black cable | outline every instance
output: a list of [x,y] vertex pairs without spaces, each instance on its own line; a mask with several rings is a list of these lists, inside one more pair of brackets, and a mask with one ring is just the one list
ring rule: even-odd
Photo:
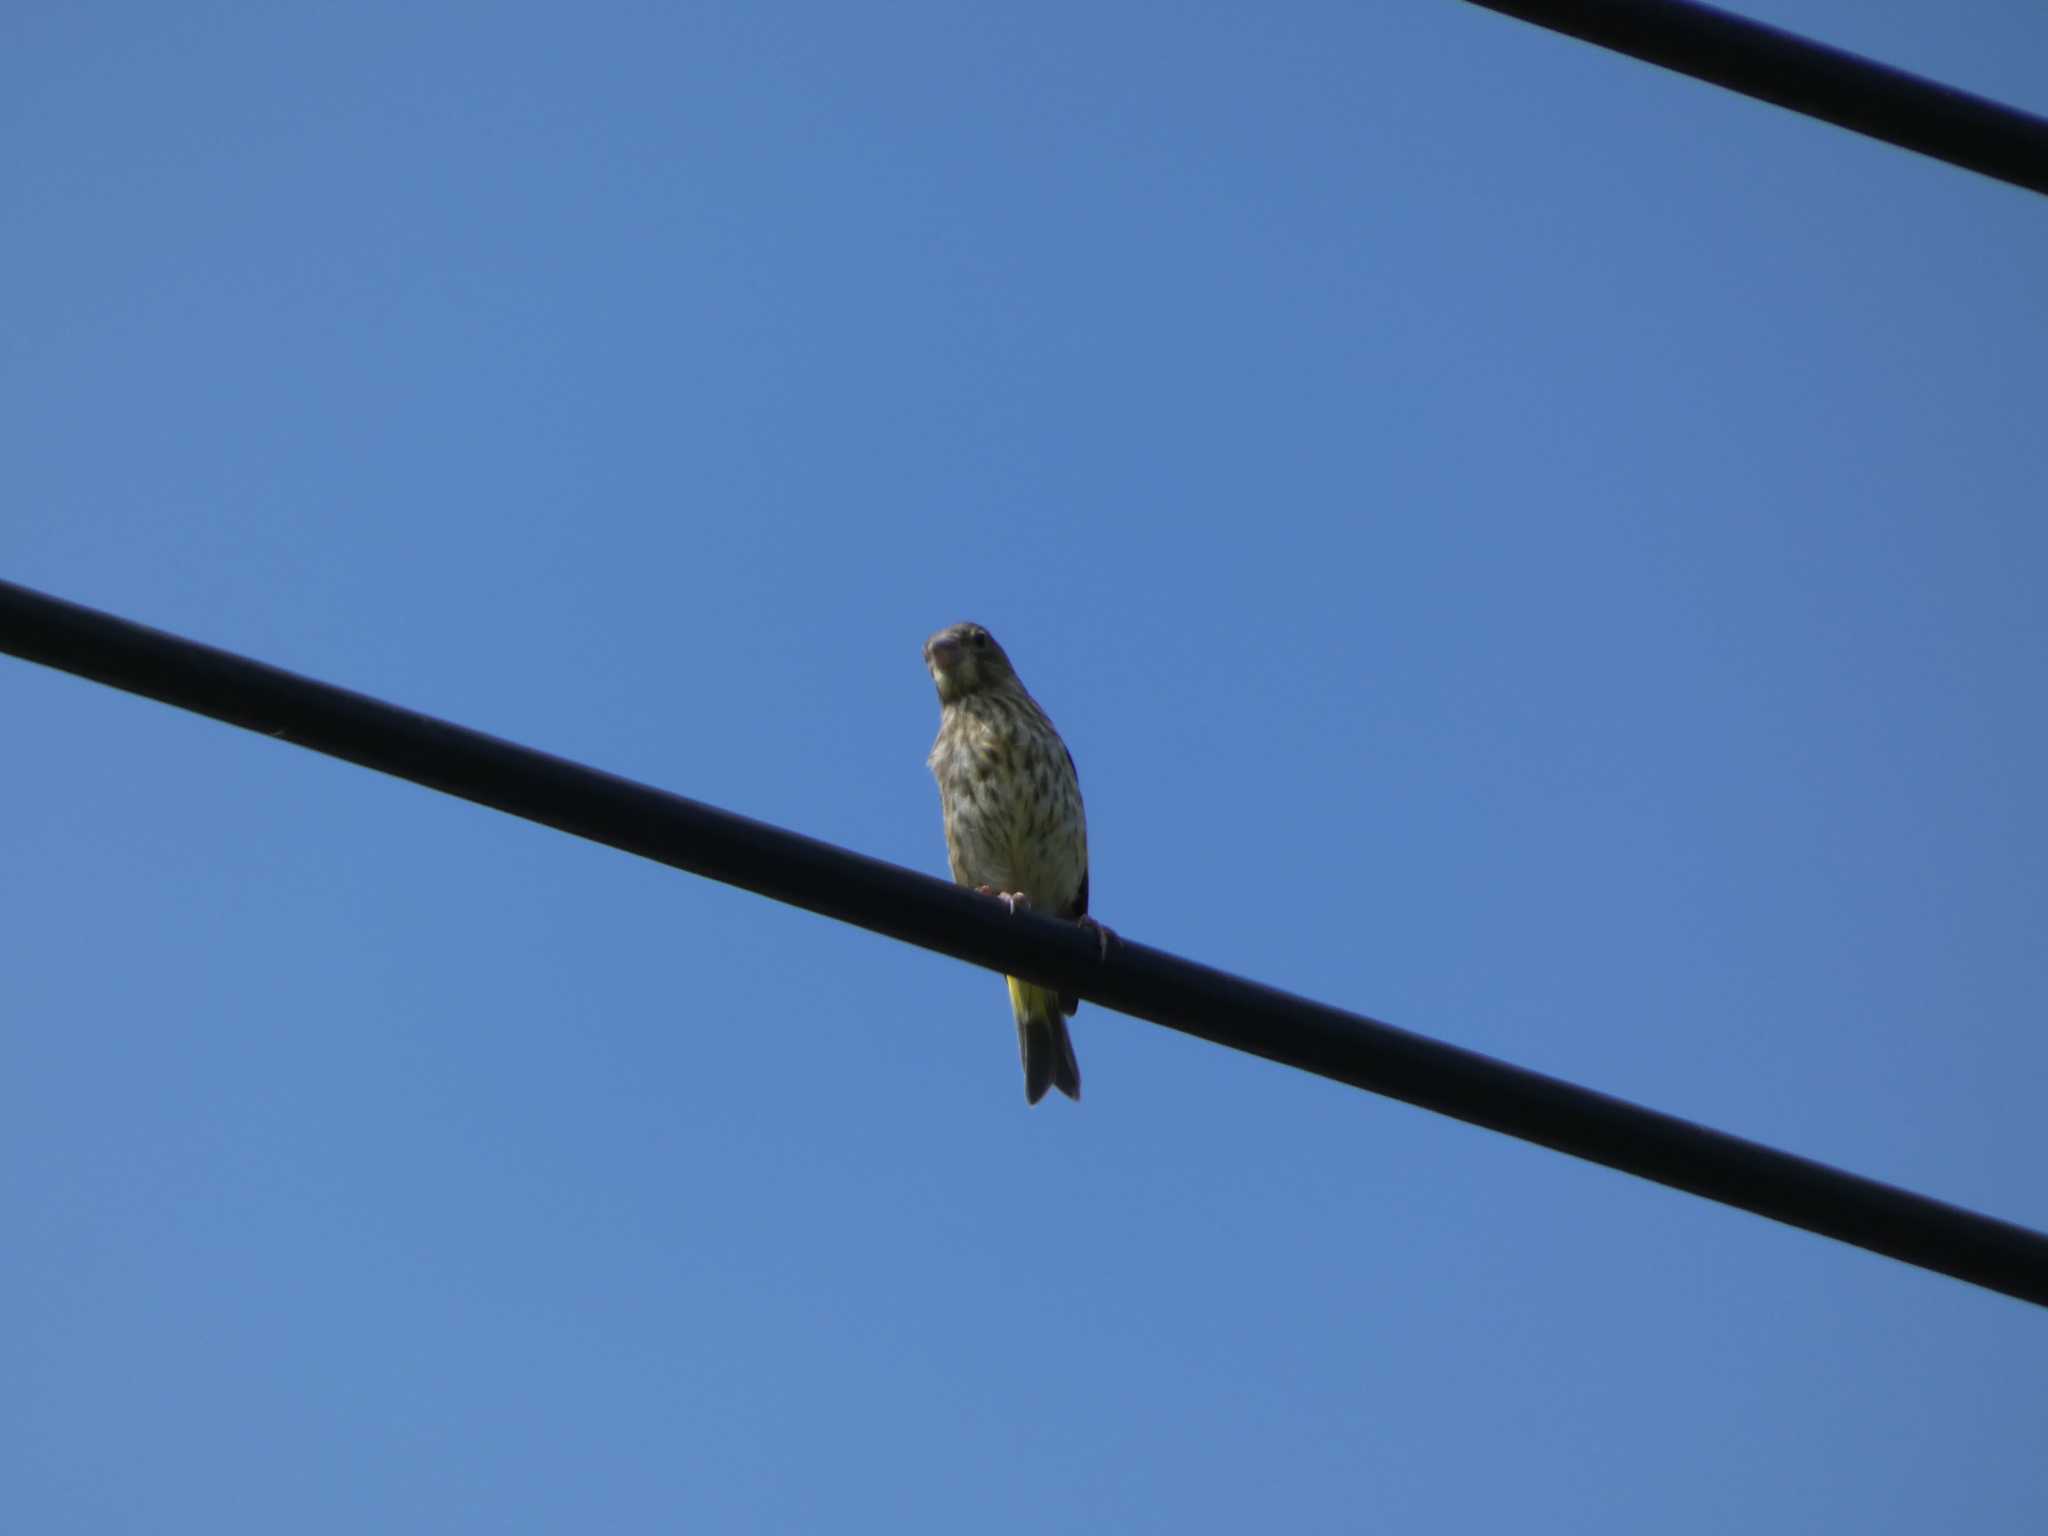
[[2048,193],[2048,120],[1722,10],[1685,0],[1468,0],[1494,10],[2031,190]]
[[284,740],[980,965],[1076,992],[1100,1005],[1486,1127],[2047,1306],[2048,1236],[2040,1234],[1235,977],[1139,944],[1120,940],[1103,959],[1094,934],[1031,912],[1017,914],[949,883],[282,670],[0,581],[0,650]]

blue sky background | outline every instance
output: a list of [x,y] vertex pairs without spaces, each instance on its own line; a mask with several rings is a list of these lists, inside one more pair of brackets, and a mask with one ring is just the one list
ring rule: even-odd
[[[1072,744],[1091,809],[1096,909],[1129,936],[2004,1217],[2048,1227],[2048,910],[2046,201],[1458,4],[368,4],[16,5],[1,30],[4,576],[939,874],[925,633],[962,616],[994,627]],[[1046,1530],[2033,1531],[2048,1525],[2048,1317],[2021,1304],[1101,1011],[1075,1022],[1089,1099],[1025,1110],[1001,982],[982,972],[157,705],[0,659],[7,803],[0,903],[0,1498],[18,1531]],[[1758,0],[1750,13],[2036,110],[2048,110],[2048,13],[2024,0]]]

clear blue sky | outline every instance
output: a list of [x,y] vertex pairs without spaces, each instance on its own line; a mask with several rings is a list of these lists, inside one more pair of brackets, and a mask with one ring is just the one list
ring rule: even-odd
[[[924,635],[963,616],[995,628],[1073,747],[1091,812],[1096,910],[1129,936],[1944,1198],[2048,1227],[2047,733],[2048,201],[1458,4],[24,5],[4,23],[0,575],[940,874]],[[1095,1009],[1075,1021],[1088,1100],[1025,1110],[1002,983],[986,973],[138,699],[0,659],[6,803],[0,907],[0,1506],[19,1532],[1046,1531],[2035,1532],[2048,1526],[2048,1316],[2018,1303]],[[1751,13],[2027,107],[2048,110],[2048,14],[2030,0],[1771,0]]]

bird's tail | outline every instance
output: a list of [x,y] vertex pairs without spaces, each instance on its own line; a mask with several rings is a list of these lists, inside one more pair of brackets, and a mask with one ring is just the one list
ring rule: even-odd
[[1050,1087],[1057,1087],[1072,1100],[1080,1098],[1080,1075],[1059,996],[1053,991],[1011,977],[1007,979],[1019,1035],[1020,1049],[1026,1081],[1027,1103],[1037,1104]]

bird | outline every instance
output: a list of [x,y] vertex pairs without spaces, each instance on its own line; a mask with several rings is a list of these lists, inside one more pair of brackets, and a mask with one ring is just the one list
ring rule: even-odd
[[[1003,900],[1009,908],[1030,907],[1096,928],[1108,955],[1107,931],[1088,916],[1089,866],[1085,813],[1073,758],[1048,716],[1024,686],[1004,650],[983,625],[964,621],[937,631],[924,643],[923,656],[941,703],[940,727],[928,760],[939,790],[950,868],[956,883]],[[1052,1086],[1078,1101],[1081,1077],[1065,1019],[1077,1012],[1079,999],[1012,977],[1006,977],[1019,1039],[1027,1103],[1035,1106]]]

